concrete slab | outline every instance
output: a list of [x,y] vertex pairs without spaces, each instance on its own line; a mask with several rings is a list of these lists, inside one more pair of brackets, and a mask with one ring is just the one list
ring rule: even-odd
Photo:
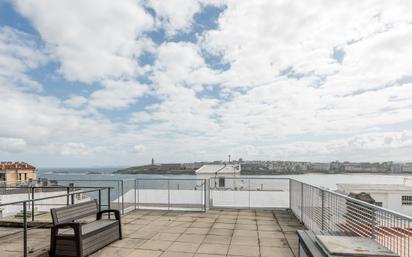
[[168,249],[168,251],[183,252],[195,253],[198,249],[200,245],[200,243],[179,242],[178,242],[174,242]]
[[216,244],[209,244],[203,243],[198,250],[197,253],[212,254],[219,254],[223,255],[227,254],[227,253],[229,246],[230,245]]
[[259,251],[259,247],[257,246],[238,245],[232,245],[234,244],[230,245],[230,246],[228,254],[231,255],[241,256],[256,257],[260,256]]
[[[123,240],[115,242],[91,256],[96,257],[142,257],[172,257],[176,256],[183,257],[221,257],[225,256],[242,257],[258,256],[256,252],[263,257],[293,257],[293,252],[297,254],[298,243],[295,231],[300,224],[287,212],[225,209],[213,209],[205,213],[194,212],[155,211],[141,210],[134,211],[122,216],[123,230]],[[31,256],[35,257],[46,256],[49,245],[50,229],[35,229],[29,233]],[[9,257],[22,256],[22,232],[16,237],[8,239],[0,238],[0,248],[1,256]],[[5,233],[6,228],[0,228],[0,235]],[[282,219],[278,222],[277,215]],[[281,231],[285,227],[288,231]]]

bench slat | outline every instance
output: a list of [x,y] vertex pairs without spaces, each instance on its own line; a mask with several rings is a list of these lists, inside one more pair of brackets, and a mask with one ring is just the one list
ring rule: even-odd
[[60,223],[69,222],[83,218],[97,213],[98,209],[96,200],[86,202],[59,208],[51,209],[52,217],[54,225],[56,225]]

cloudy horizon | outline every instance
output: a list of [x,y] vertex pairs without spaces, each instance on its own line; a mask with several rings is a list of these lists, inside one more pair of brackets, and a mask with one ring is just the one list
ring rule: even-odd
[[412,43],[412,1],[334,1],[320,0],[304,1],[262,0],[258,1],[192,0],[127,0],[121,1],[99,0],[76,1],[72,0],[5,0],[0,3],[0,160],[26,161],[42,167],[123,166],[149,163],[152,157],[160,163],[224,160],[230,153],[234,159],[262,160],[331,161],[412,161]]

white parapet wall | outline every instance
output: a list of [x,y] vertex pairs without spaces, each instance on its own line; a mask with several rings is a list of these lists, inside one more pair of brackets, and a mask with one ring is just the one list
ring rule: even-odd
[[138,208],[159,207],[177,207],[173,209],[184,209],[185,204],[190,210],[190,206],[199,206],[204,205],[205,201],[210,201],[211,207],[230,208],[289,208],[289,191],[287,190],[260,191],[214,190],[210,191],[210,195],[203,195],[206,193],[202,190],[176,190],[154,189],[144,189],[134,190],[132,189],[125,193],[124,196],[114,200],[113,202],[123,202],[127,207],[136,204]]

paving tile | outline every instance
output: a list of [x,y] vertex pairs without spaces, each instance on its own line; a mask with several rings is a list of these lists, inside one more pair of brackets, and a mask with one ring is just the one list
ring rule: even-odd
[[204,243],[215,244],[230,244],[231,240],[231,236],[227,236],[213,235],[207,235],[204,241]]
[[139,246],[140,249],[157,250],[161,251],[165,251],[173,242],[169,241],[159,240],[150,240],[148,241],[147,241],[143,244]]
[[199,243],[203,241],[205,237],[205,235],[191,234],[185,234],[185,233],[181,235],[176,241],[183,242],[188,242]]
[[245,245],[254,246],[258,246],[259,242],[257,238],[258,237],[251,237],[239,236],[235,236],[237,237],[232,237],[231,244],[236,245]]
[[168,225],[169,229],[171,227],[186,228],[191,226],[192,222],[180,221],[174,221]]
[[289,247],[289,245],[286,239],[284,238],[261,238],[259,241],[260,246],[270,247],[285,248]]
[[165,229],[160,232],[171,233],[184,233],[187,229],[187,227],[166,227]]
[[213,228],[207,233],[209,234],[218,235],[227,236],[231,236],[233,234],[233,230],[229,229],[221,229],[217,228]]
[[235,225],[235,223],[213,223],[215,224],[211,227],[213,228],[217,228],[230,229],[234,229]]
[[286,236],[282,233],[284,232],[274,231],[259,231],[258,234],[259,234],[259,238],[283,238]]
[[192,257],[194,254],[195,253],[180,252],[167,251],[165,252],[160,256],[163,257]]
[[257,230],[257,226],[254,224],[255,225],[241,224],[236,224],[235,229],[248,230]]
[[257,231],[245,230],[240,230],[236,229],[235,228],[233,236],[234,235],[235,236],[242,236],[257,237],[258,235]]
[[121,240],[116,241],[111,244],[110,243],[110,247],[126,248],[130,248],[134,249],[138,248],[148,240],[133,238],[124,238]]
[[251,225],[255,225],[256,223],[256,221],[255,220],[241,219],[240,220],[238,219],[236,223],[237,224],[242,224]]
[[198,253],[193,256],[195,257],[225,257],[226,255],[209,254],[206,254]]
[[198,228],[209,228],[214,224],[211,222],[195,222],[189,227]]
[[265,247],[261,247],[260,249],[262,257],[294,257],[294,256],[290,248],[281,248]]
[[259,255],[259,247],[257,246],[236,245],[230,245],[230,246],[228,254],[231,255],[243,256],[258,257]]
[[[164,252],[160,251],[154,251],[150,250],[136,249],[129,255],[126,257],[157,257],[159,256]],[[106,257],[110,257],[112,256],[108,256]],[[122,257],[124,257],[123,255]]]
[[[132,255],[135,250],[136,249],[126,248],[119,248],[108,246],[110,247],[106,247],[98,251],[91,255],[89,256],[92,257],[121,257],[132,256]],[[158,256],[153,256],[156,257]]]
[[158,232],[152,231],[136,231],[136,232],[129,235],[130,238],[134,238],[147,239],[147,240],[150,239],[155,236]]
[[207,228],[188,228],[185,232],[185,233],[190,234],[199,234],[203,235],[208,233],[209,229]]
[[155,235],[152,239],[153,240],[161,240],[170,241],[174,241],[179,237],[180,237],[181,234],[179,233],[159,233]]
[[167,251],[184,252],[195,253],[199,247],[200,245],[200,243],[196,243],[180,242],[174,242],[167,250]]
[[200,248],[198,249],[197,253],[212,254],[217,254],[226,255],[229,245],[217,244],[207,244],[203,243],[205,244],[201,244]]

